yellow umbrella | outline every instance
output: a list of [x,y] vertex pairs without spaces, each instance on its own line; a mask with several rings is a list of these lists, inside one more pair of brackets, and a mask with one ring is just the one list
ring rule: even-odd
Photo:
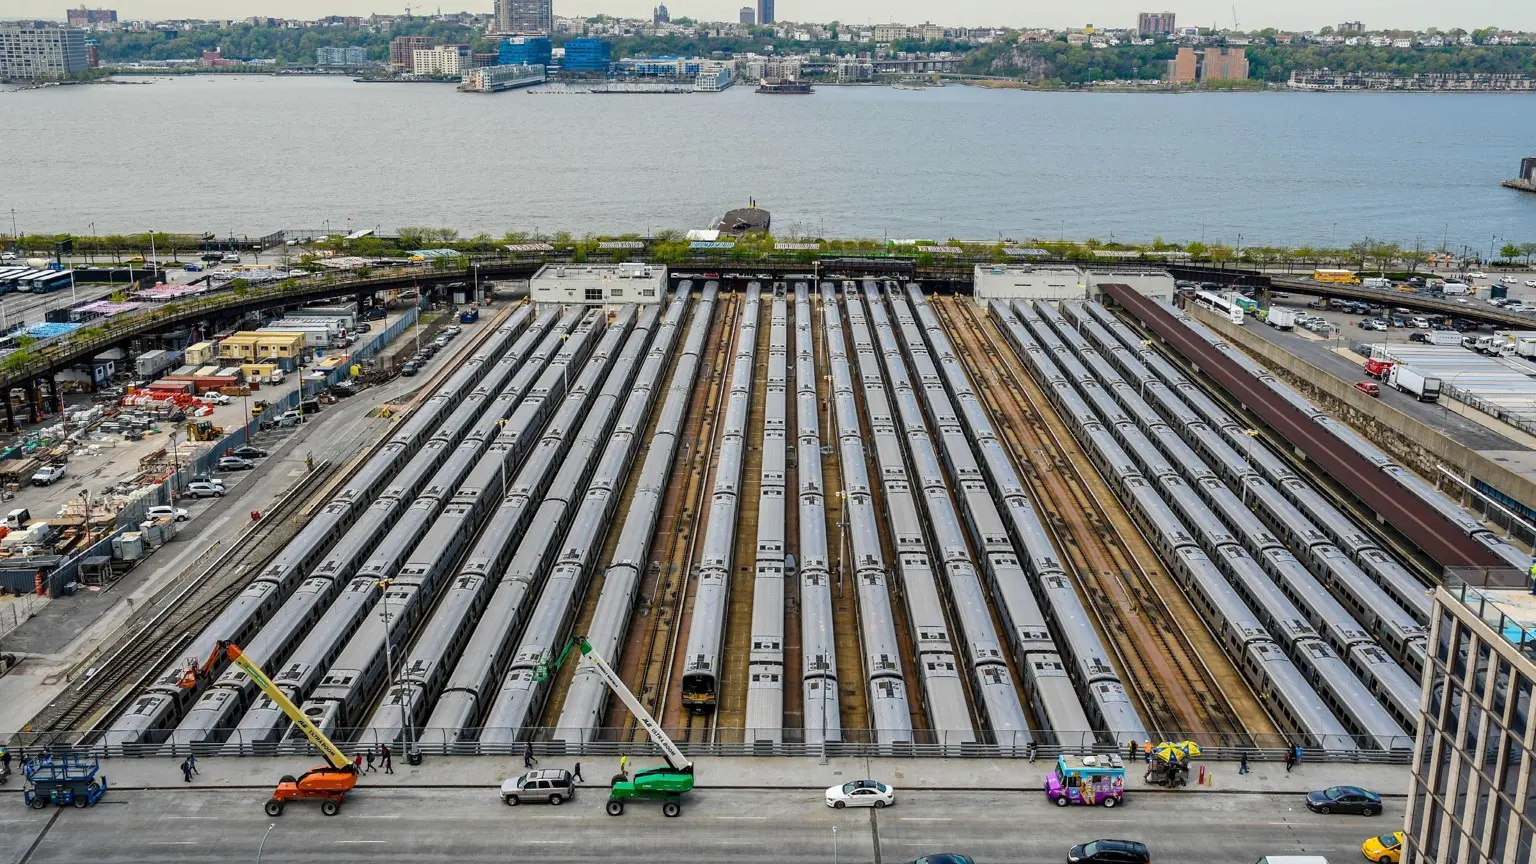
[[1172,742],[1162,742],[1154,747],[1153,753],[1159,759],[1165,762],[1174,762],[1185,758],[1185,754],[1179,745]]
[[1192,758],[1202,756],[1201,748],[1195,742],[1186,740],[1177,745],[1184,751],[1187,757]]

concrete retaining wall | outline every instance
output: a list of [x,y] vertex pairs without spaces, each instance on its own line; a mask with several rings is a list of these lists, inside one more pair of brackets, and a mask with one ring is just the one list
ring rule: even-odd
[[1183,310],[1270,369],[1275,374],[1320,407],[1363,434],[1370,441],[1441,489],[1452,499],[1483,513],[1477,502],[1465,500],[1462,490],[1445,480],[1435,466],[1447,467],[1469,483],[1476,478],[1520,501],[1536,503],[1536,483],[1378,399],[1356,390],[1352,380],[1346,381],[1275,344],[1258,337],[1193,303]]

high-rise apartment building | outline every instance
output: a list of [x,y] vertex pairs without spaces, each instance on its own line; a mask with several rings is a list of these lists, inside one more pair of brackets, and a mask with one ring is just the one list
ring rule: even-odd
[[756,24],[756,15],[755,10],[751,7],[741,7],[739,15],[739,24],[750,26]]
[[1536,595],[1531,592],[1529,576],[1515,572],[1507,584],[1521,583],[1517,588],[1472,588],[1453,578],[1436,591],[1431,614],[1430,655],[1405,819],[1405,864],[1458,864],[1464,862],[1523,864],[1536,860],[1536,717],[1532,688],[1536,685]]
[[776,23],[774,0],[757,0],[756,15],[758,25],[768,25]]
[[78,29],[57,27],[38,27],[31,24],[0,24],[0,80],[62,80],[81,74],[89,68],[84,32]]
[[497,31],[501,33],[548,34],[554,30],[554,19],[551,0],[496,0],[495,7]]
[[389,62],[392,68],[409,69],[413,67],[415,51],[431,49],[433,40],[428,36],[399,36],[389,42]]
[[1213,80],[1246,80],[1249,76],[1249,64],[1243,48],[1211,47],[1198,50],[1188,47],[1181,47],[1173,60],[1168,61],[1167,79],[1174,84],[1190,84]]
[[1143,12],[1138,15],[1137,31],[1142,36],[1170,34],[1175,31],[1175,12]]
[[67,23],[69,27],[84,28],[107,25],[115,25],[118,21],[118,14],[116,10],[100,9],[88,9],[84,6],[67,10]]
[[441,77],[459,76],[472,67],[472,54],[469,45],[443,45],[425,49],[419,49],[413,52],[412,71],[418,75]]
[[317,65],[324,67],[336,67],[351,68],[360,67],[367,64],[367,50],[360,46],[348,46],[346,47],[321,47],[317,49]]

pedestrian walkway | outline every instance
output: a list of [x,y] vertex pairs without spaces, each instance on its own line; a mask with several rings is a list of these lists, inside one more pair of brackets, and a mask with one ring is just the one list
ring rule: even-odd
[[[815,758],[720,758],[701,757],[694,762],[698,788],[775,789],[818,789],[855,779],[876,778],[903,790],[1040,792],[1052,762],[1043,758],[1034,764],[1022,759],[887,759],[833,758],[825,766]],[[1408,766],[1346,763],[1303,763],[1288,774],[1282,761],[1250,761],[1250,773],[1239,776],[1237,762],[1211,762],[1193,760],[1188,786],[1175,791],[1144,785],[1136,766],[1128,767],[1128,790],[1140,794],[1264,793],[1295,794],[1339,784],[1359,785],[1389,797],[1407,795],[1410,773]],[[504,779],[524,773],[521,755],[502,757],[478,756],[428,756],[420,766],[411,766],[402,758],[395,759],[395,774],[369,773],[360,778],[359,786],[394,786],[418,788],[497,788]],[[224,757],[199,759],[191,788],[270,788],[284,775],[297,773],[320,764],[319,758],[298,757]],[[102,761],[102,769],[115,789],[186,788],[177,760],[164,758],[119,758]],[[588,787],[606,787],[619,767],[617,758],[540,756],[539,768],[572,768],[579,759]],[[630,773],[663,763],[653,756],[634,756],[630,761]],[[1202,768],[1208,784],[1199,785]]]

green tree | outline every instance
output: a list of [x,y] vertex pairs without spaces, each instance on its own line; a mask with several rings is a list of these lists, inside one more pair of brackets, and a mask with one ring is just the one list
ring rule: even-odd
[[1501,257],[1507,260],[1512,260],[1522,254],[1522,247],[1514,243],[1506,243],[1500,249],[1500,253]]

